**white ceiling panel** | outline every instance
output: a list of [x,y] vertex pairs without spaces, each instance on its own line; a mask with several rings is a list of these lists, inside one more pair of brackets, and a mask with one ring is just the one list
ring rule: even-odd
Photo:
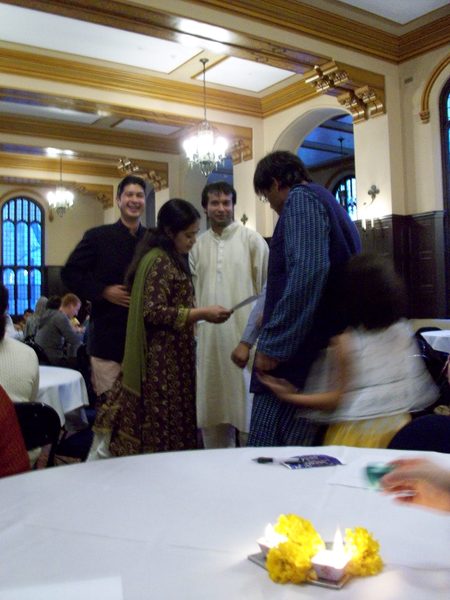
[[0,39],[4,41],[29,45],[45,49],[63,52],[142,68],[164,73],[169,73],[200,52],[199,48],[183,46],[177,43],[77,20],[14,6],[1,5]]
[[91,124],[98,120],[99,116],[95,114],[53,107],[41,106],[28,104],[9,102],[0,102],[0,113],[4,113],[51,119],[65,121],[69,121],[84,124]]
[[160,124],[152,122],[133,120],[129,119],[125,119],[115,126],[115,129],[123,129],[159,135],[169,135],[176,132],[180,130],[179,127]]
[[339,0],[347,4],[356,7],[401,24],[405,24],[430,12],[448,5],[448,0],[356,0]]
[[[243,59],[234,57],[230,57],[207,69],[206,74],[206,81],[212,83],[238,88],[249,91],[255,92],[259,92],[295,74],[294,72]],[[196,79],[202,79],[201,73]]]

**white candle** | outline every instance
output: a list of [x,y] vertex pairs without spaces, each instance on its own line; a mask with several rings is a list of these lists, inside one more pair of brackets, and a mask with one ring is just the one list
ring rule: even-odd
[[319,551],[312,559],[312,564],[318,577],[330,581],[340,581],[345,573],[345,568],[349,560],[349,558],[345,550],[341,533],[338,528],[335,535],[332,549],[324,549]]
[[258,539],[257,541],[264,556],[266,556],[271,547],[275,547],[279,544],[288,541],[288,539],[286,536],[275,531],[274,527],[269,523],[266,527],[264,532],[264,536]]

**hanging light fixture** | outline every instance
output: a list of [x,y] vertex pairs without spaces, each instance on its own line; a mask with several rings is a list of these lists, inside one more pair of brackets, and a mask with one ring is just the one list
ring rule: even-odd
[[214,127],[207,121],[206,114],[206,81],[205,77],[206,71],[205,66],[209,59],[203,58],[199,60],[203,66],[203,89],[204,111],[204,119],[198,126],[195,132],[183,142],[183,147],[191,168],[198,166],[202,174],[206,177],[224,160],[228,146],[228,141],[224,138],[218,135]]
[[63,186],[62,177],[62,152],[59,153],[60,165],[60,178],[59,185],[55,191],[49,191],[47,194],[47,199],[51,209],[55,211],[58,216],[62,217],[65,213],[68,208],[72,207],[74,200],[74,194]]

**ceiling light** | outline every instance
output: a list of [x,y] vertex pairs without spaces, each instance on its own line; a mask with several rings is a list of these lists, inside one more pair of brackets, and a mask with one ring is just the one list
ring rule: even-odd
[[62,217],[65,213],[68,208],[72,207],[74,200],[74,194],[68,189],[64,188],[62,180],[62,154],[60,151],[59,155],[60,163],[60,177],[59,186],[56,187],[55,191],[49,191],[47,194],[47,200],[50,206],[50,209],[55,211],[58,216]]
[[193,134],[188,137],[182,144],[191,168],[198,166],[202,174],[206,177],[222,162],[226,155],[226,151],[228,147],[228,141],[221,136],[218,136],[216,129],[207,121],[206,114],[206,93],[205,66],[208,61],[206,58],[199,59],[203,66],[203,89],[204,111],[204,119],[198,126]]

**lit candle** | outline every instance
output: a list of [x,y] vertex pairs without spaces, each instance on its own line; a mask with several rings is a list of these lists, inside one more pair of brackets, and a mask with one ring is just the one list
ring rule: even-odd
[[345,550],[341,533],[338,528],[335,535],[332,549],[324,549],[319,551],[312,559],[312,564],[319,579],[322,579],[335,582],[339,581],[343,578],[349,558]]
[[270,548],[275,547],[280,543],[288,541],[288,539],[286,536],[275,531],[274,527],[269,523],[266,527],[264,533],[264,537],[259,538],[257,541],[263,555],[266,557]]

